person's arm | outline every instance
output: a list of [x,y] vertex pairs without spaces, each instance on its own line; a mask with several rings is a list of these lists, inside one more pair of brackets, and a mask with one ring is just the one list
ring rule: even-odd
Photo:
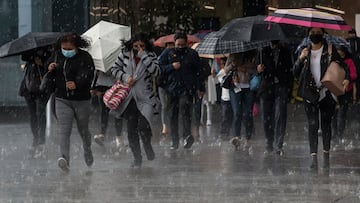
[[173,66],[171,61],[168,60],[169,56],[167,55],[171,54],[170,51],[174,49],[165,49],[160,55],[158,60],[161,71],[161,72],[166,74],[170,73],[175,70]]
[[76,89],[90,90],[94,78],[94,74],[95,66],[92,58],[91,55],[86,52],[85,54],[86,58],[84,60],[84,67],[78,67],[82,70],[77,72],[76,80],[74,81],[76,86]]
[[124,67],[124,55],[122,51],[117,58],[117,59],[114,64],[111,68],[110,70],[112,74],[115,78],[119,80],[123,83],[126,83],[131,75],[125,72]]
[[293,69],[293,74],[295,78],[299,79],[301,71],[307,62],[308,64],[309,62],[309,58],[308,56],[310,47],[306,47],[301,50],[299,55],[297,59],[294,64]]
[[201,94],[205,93],[205,75],[203,69],[203,64],[202,64],[199,56],[197,52],[195,50],[194,52],[194,67],[196,71],[196,75],[197,81],[196,80],[197,89]]

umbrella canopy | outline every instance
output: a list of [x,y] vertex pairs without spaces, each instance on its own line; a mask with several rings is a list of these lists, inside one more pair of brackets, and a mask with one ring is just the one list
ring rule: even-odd
[[[172,34],[170,35],[163,36],[159,38],[153,43],[155,47],[156,46],[161,47],[165,47],[167,42],[168,43],[174,42],[174,38],[175,34]],[[201,40],[196,37],[192,35],[187,35],[187,43],[190,44],[195,43],[200,41]]]
[[[349,42],[347,42],[344,38],[327,34],[324,34],[324,37],[328,43],[335,45],[342,45],[346,47],[351,54],[351,48]],[[298,46],[295,52],[296,53],[297,53],[303,49],[305,47],[309,46],[311,42],[309,37],[307,37],[302,40],[302,41]]]
[[254,16],[234,19],[229,22],[222,27],[218,32],[218,36],[221,40],[240,41],[255,41],[268,40],[266,41],[275,40],[282,40],[300,35],[304,33],[303,29],[297,26],[287,25],[282,25],[274,23],[264,22],[266,16],[258,15],[259,16]]
[[5,44],[0,47],[0,57],[6,57],[10,56],[19,55],[32,50],[35,49],[47,46],[54,44],[57,40],[62,34],[63,33],[57,32],[29,32],[29,33],[17,39],[11,41]]
[[271,45],[269,41],[248,41],[250,42],[245,41],[225,40],[223,40],[218,37],[219,33],[217,32],[213,32],[206,36],[195,49],[200,54],[218,54],[222,55],[234,53],[238,53],[247,51],[264,47]]
[[272,14],[268,16],[265,20],[271,22],[289,24],[302,26],[307,27],[315,27],[328,29],[339,30],[351,30],[351,27],[345,23],[344,19],[340,16],[319,11],[315,9],[307,8],[300,9],[278,9]]
[[95,25],[85,32],[82,36],[91,39],[91,46],[88,52],[92,55],[96,69],[104,72],[108,71],[115,62],[122,48],[124,41],[131,39],[131,28],[127,26],[117,24],[104,21],[101,21]]
[[[205,54],[199,53],[199,56],[203,58],[208,58],[212,59],[217,58],[227,57],[230,55],[228,54]],[[200,43],[199,42],[194,44],[193,44],[191,48],[195,50],[196,50],[196,49]]]

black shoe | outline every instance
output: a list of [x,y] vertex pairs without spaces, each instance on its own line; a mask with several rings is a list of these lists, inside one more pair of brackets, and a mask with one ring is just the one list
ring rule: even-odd
[[276,152],[276,154],[280,156],[284,156],[284,150],[282,149],[278,149]]
[[186,137],[186,139],[184,139],[184,148],[187,149],[191,148],[191,147],[194,142],[194,137],[192,135],[188,135],[190,136]]
[[133,160],[135,161],[131,164],[131,168],[136,169],[140,169],[142,164],[142,161],[140,160]]
[[91,150],[86,150],[84,153],[84,158],[86,163],[88,167],[91,167],[93,163],[94,159],[93,161],[93,155]]
[[150,160],[150,161],[155,159],[155,154],[152,147],[151,142],[147,143],[143,145],[144,147],[145,152],[148,160]]
[[311,155],[312,161],[311,166],[310,164],[310,169],[313,170],[317,170],[318,168],[318,164],[317,155],[315,154],[316,155]]

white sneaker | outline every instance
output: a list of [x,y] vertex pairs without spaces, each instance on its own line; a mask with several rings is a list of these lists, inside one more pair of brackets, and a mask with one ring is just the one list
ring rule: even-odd
[[101,146],[104,146],[105,136],[104,134],[99,134],[94,136],[94,141]]
[[69,171],[69,167],[68,163],[65,158],[61,157],[56,161],[58,161],[58,165],[60,168],[61,169],[64,171],[67,171],[65,172]]
[[211,126],[212,124],[211,120],[207,120],[206,124],[207,126]]
[[120,148],[124,146],[125,145],[122,139],[122,136],[116,136],[115,143],[117,148]]
[[35,151],[33,157],[33,158],[37,159],[38,158],[45,158],[45,146],[44,144],[40,144],[42,145],[38,145],[35,149]]

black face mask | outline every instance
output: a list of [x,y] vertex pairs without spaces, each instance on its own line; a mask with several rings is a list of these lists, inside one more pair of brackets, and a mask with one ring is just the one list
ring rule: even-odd
[[320,43],[323,39],[323,35],[321,34],[311,34],[310,37],[311,42],[315,44],[316,44]]
[[138,50],[137,49],[133,49],[134,56],[137,56],[138,52]]
[[181,54],[184,54],[186,49],[186,47],[181,47],[183,48],[176,48],[176,51]]

